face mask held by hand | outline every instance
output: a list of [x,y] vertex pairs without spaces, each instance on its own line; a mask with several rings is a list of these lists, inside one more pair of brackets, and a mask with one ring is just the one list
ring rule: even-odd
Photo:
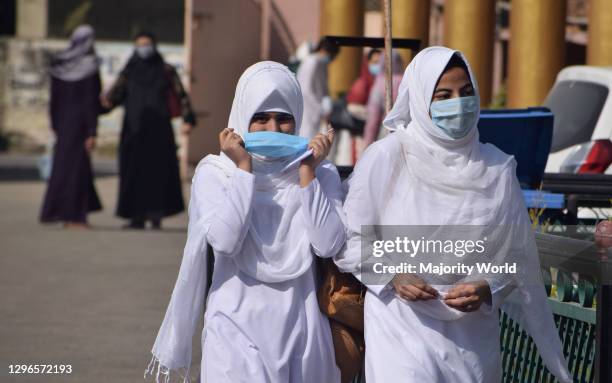
[[305,138],[293,135],[276,132],[264,131],[244,134],[243,139],[245,144],[245,148],[247,152],[258,155],[271,158],[278,158],[294,156],[304,153],[307,150],[309,141]]
[[431,117],[434,124],[439,128],[449,137],[453,139],[458,139],[466,136],[470,130],[476,123],[477,114],[479,106],[477,96],[468,96],[439,101],[432,102],[430,108]]

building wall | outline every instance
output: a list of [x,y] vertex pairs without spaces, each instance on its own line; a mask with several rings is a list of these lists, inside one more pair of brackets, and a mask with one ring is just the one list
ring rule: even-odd
[[[47,39],[37,40],[10,38],[0,40],[0,62],[0,68],[4,69],[3,81],[0,81],[0,104],[1,114],[0,129],[5,136],[9,136],[13,144],[18,148],[39,151],[48,143],[52,135],[49,124],[48,113],[49,89],[49,78],[46,70],[49,55],[68,46],[68,41]],[[110,87],[132,52],[132,43],[103,41],[96,44],[97,54],[102,58],[101,73],[104,88]],[[122,115],[121,107],[111,113],[99,118],[99,143],[101,147],[114,148],[117,144]],[[163,45],[159,47],[166,60],[177,68],[178,72],[183,76],[185,71],[184,49],[182,45]]]

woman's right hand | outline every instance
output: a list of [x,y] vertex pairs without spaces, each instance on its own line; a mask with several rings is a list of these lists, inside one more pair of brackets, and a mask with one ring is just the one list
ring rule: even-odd
[[225,128],[219,135],[219,140],[221,151],[227,155],[236,165],[236,166],[245,171],[251,172],[251,157],[244,147],[244,142],[240,136],[231,128]]
[[101,94],[103,95],[100,95],[100,102],[103,107],[107,109],[111,109],[113,106],[112,104],[108,98],[105,94]]
[[412,301],[435,299],[438,295],[438,291],[436,290],[417,276],[410,274],[396,274],[392,280],[392,284],[397,294],[402,298]]

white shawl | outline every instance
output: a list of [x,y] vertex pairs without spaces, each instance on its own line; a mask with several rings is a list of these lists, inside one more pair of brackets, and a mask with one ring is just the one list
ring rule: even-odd
[[[541,279],[538,253],[519,185],[516,179],[514,159],[493,146],[479,142],[476,122],[465,137],[455,140],[449,138],[433,124],[429,114],[431,99],[437,83],[452,55],[457,54],[465,61],[478,98],[476,80],[462,53],[443,47],[431,47],[420,52],[406,69],[395,105],[384,121],[385,128],[395,132],[369,148],[357,165],[349,184],[349,191],[344,208],[356,217],[369,217],[373,222],[348,223],[349,237],[356,235],[367,241],[368,236],[361,225],[478,225],[506,229],[489,260],[496,264],[503,264],[504,256],[518,262],[520,270],[508,286],[516,286],[503,301],[502,308],[532,336],[547,367],[562,382],[572,382],[563,353],[561,344]],[[465,314],[449,307],[438,300],[407,302],[413,308],[441,320],[456,320]],[[335,260],[343,271],[361,274],[361,245],[350,241],[347,250]]]
[[[304,230],[299,230],[300,225],[292,225],[291,220],[300,218],[296,212],[300,205],[297,195],[299,187],[296,158],[273,159],[253,157],[253,172],[255,176],[255,190],[251,207],[256,214],[251,214],[248,230],[241,249],[232,258],[241,271],[262,282],[279,282],[297,278],[310,268],[312,261],[310,246]],[[177,281],[164,319],[152,350],[153,358],[144,374],[156,374],[157,379],[165,375],[165,381],[169,381],[170,371],[175,370],[184,376],[184,381],[188,383],[192,349],[192,338],[203,309],[206,295],[207,257],[206,222],[195,220],[190,202],[190,217],[187,242],[185,247]],[[278,63],[266,61],[252,65],[242,74],[237,86],[228,125],[241,135],[248,132],[251,118],[256,112],[277,111],[293,114],[297,136],[301,124],[303,107],[302,95],[298,82],[288,68]],[[199,163],[196,173],[201,166],[208,165],[220,168],[229,179],[238,169],[225,154],[207,156]],[[192,184],[192,195],[197,192]]]

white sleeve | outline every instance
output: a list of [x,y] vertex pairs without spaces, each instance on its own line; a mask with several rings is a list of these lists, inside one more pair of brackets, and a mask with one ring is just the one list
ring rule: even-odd
[[205,165],[196,172],[193,180],[194,181],[191,211],[195,209],[198,216],[203,218],[206,240],[212,247],[217,255],[232,256],[241,249],[243,241],[248,230],[254,186],[254,175],[238,168],[228,180],[221,170],[214,167]]
[[504,302],[506,296],[510,294],[514,289],[516,287],[512,279],[508,277],[496,278],[485,277],[484,279],[486,280],[489,286],[491,295],[491,303],[490,305],[486,303],[481,306],[481,311],[482,310],[486,313],[490,313],[497,314],[498,310]]
[[300,189],[300,197],[303,215],[307,233],[313,250],[319,257],[327,258],[337,254],[345,243],[346,235],[342,215],[342,193],[340,179],[335,167],[330,164],[322,164],[317,169],[317,177],[305,187]]
[[347,242],[345,249],[334,260],[339,269],[344,272],[352,272],[369,290],[378,295],[388,290],[394,275],[388,274],[377,276],[376,284],[364,279],[361,274],[362,252],[362,247],[367,245],[376,239],[373,234],[364,232],[364,226],[379,224],[378,208],[372,185],[379,187],[387,184],[388,171],[381,171],[391,160],[385,150],[377,143],[370,146],[358,163],[352,176],[348,181],[349,189],[344,205],[344,211],[346,216]]

